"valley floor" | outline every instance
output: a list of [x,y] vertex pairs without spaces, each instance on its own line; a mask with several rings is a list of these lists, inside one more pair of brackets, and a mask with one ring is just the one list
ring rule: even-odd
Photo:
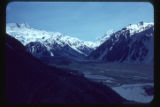
[[149,64],[135,64],[115,63],[109,63],[84,61],[79,61],[81,62],[74,62],[67,65],[57,65],[51,64],[53,65],[61,68],[65,68],[79,71],[80,72],[87,78],[94,81],[99,82],[101,82],[106,85],[110,87],[118,93],[123,97],[129,100],[130,100],[142,103],[148,103],[152,101],[153,97],[154,75],[154,69],[153,65]]

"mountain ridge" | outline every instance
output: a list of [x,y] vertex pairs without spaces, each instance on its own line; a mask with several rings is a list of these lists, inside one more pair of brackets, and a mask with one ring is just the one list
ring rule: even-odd
[[[107,40],[102,44],[95,50],[91,52],[91,53],[88,57],[92,59],[96,59],[101,60],[108,62],[116,62],[114,61],[122,62],[126,62],[131,63],[129,62],[136,63],[142,63],[140,62],[149,63],[149,62],[153,63],[153,59],[154,45],[154,27],[153,23],[146,23],[140,22],[140,23],[132,25],[127,26],[116,32],[112,34],[108,40]],[[149,56],[152,59],[148,59]],[[146,58],[148,61],[147,60],[145,61]],[[133,26],[135,27],[130,27]],[[151,45],[148,45],[149,44]]]
[[[37,54],[35,53],[39,51],[39,49],[35,47],[43,47],[46,52],[49,56],[49,57],[58,56],[65,56],[73,58],[71,57],[74,56],[81,56],[78,58],[82,58],[88,55],[89,55],[90,52],[95,49],[96,45],[97,47],[98,45],[92,42],[88,41],[83,41],[78,39],[78,38],[67,36],[69,35],[63,35],[62,33],[58,32],[49,32],[42,30],[35,29],[30,27],[28,24],[24,23],[20,24],[14,23],[8,23],[6,26],[6,32],[12,36],[20,41],[27,49],[31,54],[32,52],[34,56],[39,56],[40,54],[38,53]],[[66,46],[67,48],[72,51],[68,51],[66,50],[63,54],[61,53],[57,54],[57,52],[55,52],[60,50],[63,51]],[[43,54],[40,55],[44,56],[43,55]]]
[[[15,23],[8,23],[6,27],[6,29],[7,33],[11,35],[20,41],[26,48],[26,49],[36,57],[40,58],[41,57],[48,56],[49,58],[62,56],[60,57],[67,57],[73,59],[85,59],[86,57],[90,59],[102,60],[108,58],[102,58],[105,56],[106,52],[112,51],[112,49],[115,50],[115,48],[113,48],[114,44],[117,44],[117,46],[122,47],[116,43],[120,43],[123,45],[125,42],[127,46],[131,40],[132,42],[131,37],[133,40],[136,38],[133,36],[141,34],[143,35],[144,34],[140,32],[143,32],[152,27],[153,28],[152,33],[154,29],[154,23],[150,22],[151,23],[141,22],[140,22],[136,24],[130,24],[127,26],[116,32],[111,31],[111,30],[106,33],[105,35],[100,38],[98,38],[96,42],[84,41],[81,40],[77,38],[68,36],[63,34],[59,32],[49,32],[32,28],[26,23],[19,24]],[[126,54],[128,54],[128,47],[121,46],[124,47],[122,51]],[[92,54],[97,50],[99,50],[99,51],[97,55],[98,59]],[[152,38],[153,34],[147,33],[148,37]],[[104,46],[103,46],[107,40],[108,41],[109,39],[110,43],[108,43]],[[110,55],[108,57],[109,59],[113,57],[114,56]],[[102,47],[104,48],[100,50],[97,48]],[[121,54],[120,50],[116,52]],[[126,41],[123,43],[119,41],[121,41]],[[103,54],[100,53],[104,50]],[[145,49],[144,49],[144,51],[149,51]],[[153,47],[148,46],[148,47],[153,48]],[[139,38],[140,36],[135,37]],[[136,42],[140,44],[142,43]],[[124,58],[124,55],[120,54],[123,56]],[[149,54],[153,54],[153,51],[152,53]],[[105,48],[108,47],[108,49]]]

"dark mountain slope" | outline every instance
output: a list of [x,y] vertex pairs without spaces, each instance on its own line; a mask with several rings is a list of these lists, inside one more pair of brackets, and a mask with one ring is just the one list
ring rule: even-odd
[[126,28],[124,28],[111,35],[111,37],[97,48],[96,50],[92,51],[88,58],[96,60],[102,60],[108,62],[119,62],[136,63],[153,63],[154,41],[154,25],[147,27],[142,31],[131,35],[130,30],[129,30]]
[[63,45],[65,46],[61,46],[57,43],[50,44],[46,44],[51,48],[50,51],[46,49],[48,48],[43,44],[39,42],[31,42],[29,43],[25,46],[27,51],[31,53],[33,53],[31,54],[40,59],[42,58],[40,57],[45,57],[47,56],[48,58],[59,57],[73,58],[77,59],[78,58],[76,57],[81,58],[85,57],[85,55],[79,53],[73,49],[67,44]]
[[6,38],[6,97],[9,102],[14,102],[36,103],[40,102],[45,103],[43,102],[52,103],[123,103],[127,101],[121,97],[111,89],[101,84],[92,82],[80,75],[72,74],[74,71],[69,70],[65,69],[65,70],[52,67],[46,65],[42,63],[37,59],[30,54],[26,52],[22,44],[13,38],[7,35]]

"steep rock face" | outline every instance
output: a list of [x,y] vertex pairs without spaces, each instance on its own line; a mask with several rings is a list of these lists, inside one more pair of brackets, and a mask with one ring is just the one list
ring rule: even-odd
[[52,53],[48,51],[46,47],[42,44],[39,42],[31,42],[25,46],[26,50],[31,53],[32,53],[33,56],[40,58],[42,56],[48,56],[46,57],[52,56]]
[[119,62],[144,63],[153,63],[154,45],[154,28],[152,23],[144,24],[141,22],[135,25],[131,25],[111,35],[111,37],[101,45],[94,51],[89,55],[89,57],[90,59],[101,60],[109,62]]
[[77,72],[66,69],[60,69],[55,67],[51,67],[42,63],[37,59],[34,57],[29,53],[25,51],[25,47],[18,41],[12,37],[6,35],[6,85],[5,83],[6,89],[6,97],[7,101],[14,103],[126,103],[127,101],[121,97],[111,89],[108,87],[101,84],[92,82],[80,75],[74,72]]
[[81,47],[76,48],[87,55],[85,56],[87,56],[95,49],[88,47],[80,46]]
[[56,43],[50,44],[46,44],[50,47],[48,49],[46,45],[39,42],[31,42],[25,46],[26,50],[36,57],[40,58],[42,57],[46,57],[50,58],[55,57],[64,57],[81,58],[85,57],[84,55],[79,53],[79,52],[76,51],[68,45],[66,44],[62,46]]

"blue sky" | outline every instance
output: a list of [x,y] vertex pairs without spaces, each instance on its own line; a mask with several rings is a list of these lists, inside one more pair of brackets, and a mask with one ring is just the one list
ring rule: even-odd
[[134,24],[140,22],[140,21],[149,22],[153,22],[154,20],[154,12],[153,7],[150,3],[146,2],[10,2],[7,7],[6,12],[6,19],[7,23],[15,22],[17,23],[21,23],[25,22],[27,23],[32,27],[38,29],[55,32],[60,32],[67,35],[71,36],[76,37],[83,40],[95,41],[97,37],[100,37],[104,35],[107,31],[112,29],[115,31],[119,30],[124,27],[130,24]]

